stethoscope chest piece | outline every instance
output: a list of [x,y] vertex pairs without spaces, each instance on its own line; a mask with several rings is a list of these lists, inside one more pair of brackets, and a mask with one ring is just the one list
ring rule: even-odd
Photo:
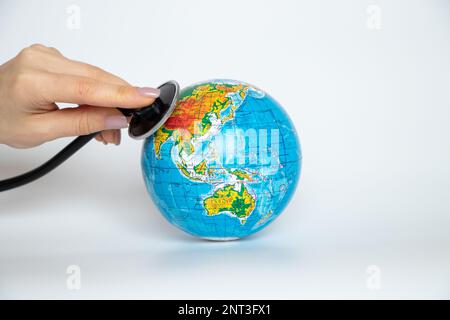
[[[170,116],[175,108],[179,95],[179,84],[175,81],[168,81],[157,88],[161,90],[159,97],[151,105],[138,109],[132,111],[128,131],[129,136],[134,139],[144,139],[155,133],[166,121]],[[122,113],[123,109],[121,109]]]

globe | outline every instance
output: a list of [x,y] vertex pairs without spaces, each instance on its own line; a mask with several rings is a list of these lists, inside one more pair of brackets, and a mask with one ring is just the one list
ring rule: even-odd
[[192,85],[182,90],[173,113],[163,126],[152,136],[145,140],[142,152],[141,165],[147,190],[160,212],[171,224],[192,235],[211,240],[232,240],[245,237],[266,227],[280,215],[294,194],[300,175],[302,157],[297,133],[291,120],[281,106],[268,94],[254,86],[234,80],[212,80]]

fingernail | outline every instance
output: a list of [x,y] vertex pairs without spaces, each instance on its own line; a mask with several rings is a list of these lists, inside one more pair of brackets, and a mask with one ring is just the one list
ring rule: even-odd
[[105,123],[106,129],[120,129],[128,127],[128,123],[126,118],[127,117],[118,115],[119,116],[110,116],[105,119]]
[[137,90],[140,95],[147,97],[157,98],[160,94],[160,90],[155,88],[147,87],[138,87]]

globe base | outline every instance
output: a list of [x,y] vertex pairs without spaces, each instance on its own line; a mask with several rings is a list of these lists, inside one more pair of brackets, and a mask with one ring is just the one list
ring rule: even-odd
[[222,241],[220,242],[231,241],[238,240],[241,238],[237,237],[202,237],[202,239],[210,241]]

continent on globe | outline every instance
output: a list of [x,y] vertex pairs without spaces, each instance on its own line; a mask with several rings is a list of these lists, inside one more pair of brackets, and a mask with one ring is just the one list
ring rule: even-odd
[[[212,126],[223,124],[234,117],[234,113],[246,97],[246,93],[249,87],[242,84],[212,83],[209,83],[184,91],[180,97],[178,104],[172,115],[161,129],[156,132],[154,142],[156,155],[160,157],[160,148],[171,137],[175,138],[176,143],[180,145],[180,152],[185,151],[191,154],[192,143],[190,139],[205,135]],[[222,112],[229,111],[224,115]],[[188,150],[184,150],[187,146]]]
[[241,224],[245,224],[246,220],[253,210],[255,206],[255,199],[242,184],[237,184],[236,186],[232,185],[228,185],[215,191],[212,196],[205,198],[204,205],[208,215],[216,215],[222,213],[228,213],[236,217],[240,220]]

